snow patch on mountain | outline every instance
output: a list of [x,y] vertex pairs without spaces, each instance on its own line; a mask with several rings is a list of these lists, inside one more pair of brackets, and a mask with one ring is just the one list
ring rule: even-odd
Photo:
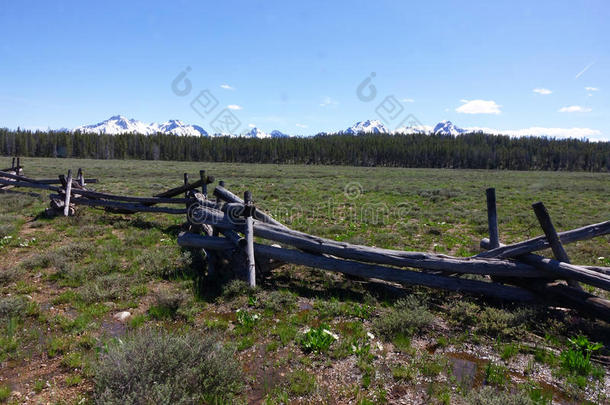
[[106,120],[96,124],[80,126],[73,130],[85,133],[93,133],[115,135],[125,133],[134,133],[148,135],[157,133],[161,133],[185,136],[207,136],[209,135],[202,127],[198,126],[185,124],[179,120],[170,120],[161,124],[153,123],[149,124],[133,119],[129,119],[120,115],[115,115]]

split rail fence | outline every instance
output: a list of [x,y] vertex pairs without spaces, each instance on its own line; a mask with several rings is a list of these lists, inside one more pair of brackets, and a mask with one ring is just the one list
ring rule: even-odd
[[[99,192],[87,188],[87,184],[96,183],[97,179],[85,179],[80,168],[75,178],[70,172],[55,179],[32,179],[24,176],[18,157],[10,168],[0,171],[0,190],[24,187],[51,191],[48,215],[73,215],[76,205],[90,206],[117,213],[154,212],[187,216],[185,225],[177,240],[179,245],[187,248],[202,249],[205,254],[208,275],[229,272],[248,281],[254,287],[258,278],[284,262],[337,272],[352,276],[404,285],[417,285],[478,295],[504,300],[538,303],[573,309],[583,314],[610,322],[610,302],[582,288],[582,283],[610,292],[610,267],[572,265],[563,245],[610,234],[610,220],[558,233],[543,202],[531,205],[543,234],[535,238],[507,245],[500,243],[497,217],[495,189],[486,189],[489,237],[480,241],[482,252],[472,257],[457,257],[433,253],[384,249],[335,241],[291,229],[255,207],[251,193],[247,190],[243,199],[227,189],[222,181],[215,186],[212,195],[208,195],[208,186],[216,180],[201,170],[197,180],[191,182],[185,173],[182,185],[149,197],[125,196]],[[534,253],[549,248],[554,256],[550,258]],[[465,273],[484,277],[462,278]],[[259,243],[262,239],[274,244]]]

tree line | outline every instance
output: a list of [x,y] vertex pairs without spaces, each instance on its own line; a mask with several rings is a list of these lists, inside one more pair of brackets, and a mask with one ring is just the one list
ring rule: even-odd
[[110,135],[63,131],[31,131],[0,129],[0,154],[7,156],[93,158],[98,159],[130,159],[295,164],[313,164],[434,168],[591,171],[610,172],[610,142],[591,142],[585,139],[559,139],[543,137],[513,137],[480,133],[472,133],[455,136],[415,134],[399,135],[369,134],[352,135],[340,134],[324,134],[308,137],[257,139],[249,138],[180,136],[163,134],[148,135],[132,134]]

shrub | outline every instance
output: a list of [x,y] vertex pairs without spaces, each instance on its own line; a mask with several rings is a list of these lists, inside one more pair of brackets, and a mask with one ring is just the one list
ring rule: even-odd
[[0,402],[5,402],[10,396],[12,391],[9,386],[4,385],[0,385]]
[[489,362],[486,367],[485,372],[485,379],[488,384],[499,386],[503,386],[507,384],[509,378],[508,374],[508,370],[506,367]]
[[590,342],[587,337],[580,335],[577,337],[572,339],[568,339],[572,347],[561,352],[560,358],[561,366],[565,373],[581,376],[589,376],[591,373],[600,378],[603,374],[603,370],[598,370],[593,364],[590,359],[593,352],[600,350],[603,346],[602,344]]
[[156,293],[156,305],[149,307],[149,313],[154,319],[175,318],[180,307],[186,299],[184,293],[180,292],[174,292],[164,289]]
[[289,390],[292,395],[299,396],[304,396],[313,393],[316,387],[316,381],[315,376],[311,374],[304,370],[297,370],[288,375]]
[[142,329],[122,341],[109,346],[106,353],[102,354],[94,370],[95,378],[95,401],[99,404],[179,404],[228,402],[241,388],[241,370],[231,351],[223,347],[218,336],[213,334],[199,335],[192,332],[182,335],[175,335],[161,330]]
[[223,286],[222,291],[222,296],[225,300],[229,301],[237,297],[242,296],[248,295],[252,293],[252,290],[247,282],[242,280],[234,279]]
[[296,297],[288,291],[280,290],[278,291],[272,291],[266,298],[264,304],[264,308],[278,312],[290,312],[296,308]]
[[14,318],[20,319],[25,313],[29,303],[25,297],[17,296],[10,296],[8,297],[0,298],[0,320]]
[[3,223],[5,224],[0,224],[0,239],[12,234],[15,232],[16,228],[15,224],[9,223]]
[[466,396],[466,403],[469,405],[534,405],[534,402],[528,397],[526,393],[520,392],[511,393],[511,392],[497,390],[489,386],[485,386],[478,390],[473,390]]
[[79,294],[83,301],[88,303],[109,301],[113,301],[122,298],[126,298],[126,289],[130,281],[128,277],[122,274],[109,274],[97,278],[79,289]]
[[11,267],[5,270],[1,271],[0,272],[0,286],[8,285],[10,283],[16,279],[19,275],[19,271],[17,267]]
[[532,311],[525,309],[521,309],[511,312],[506,310],[489,307],[483,310],[480,315],[476,330],[491,337],[498,337],[513,338],[522,334],[525,328],[524,324],[532,315]]
[[319,353],[327,352],[331,345],[337,338],[328,328],[326,325],[321,325],[317,328],[312,328],[305,332],[300,340],[300,344],[304,351]]
[[389,340],[399,335],[410,336],[420,331],[425,326],[429,325],[432,321],[434,317],[425,304],[420,302],[415,296],[408,296],[407,298],[397,301],[393,308],[385,314],[375,320],[374,326],[379,335],[383,336]]
[[90,251],[92,249],[90,245],[82,242],[77,242],[62,246],[52,251],[42,253],[34,255],[23,261],[22,265],[27,269],[53,267],[60,271],[68,269],[70,264],[75,262]]
[[146,250],[136,258],[137,265],[141,267],[145,274],[165,279],[173,277],[183,272],[190,261],[189,253],[181,254],[179,250],[173,246],[161,246],[157,248]]

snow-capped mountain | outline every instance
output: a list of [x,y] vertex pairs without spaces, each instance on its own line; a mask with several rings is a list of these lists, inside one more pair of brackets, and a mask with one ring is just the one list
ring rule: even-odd
[[278,130],[272,130],[270,134],[272,138],[286,138],[291,136],[289,135],[284,133]]
[[[76,128],[73,130],[88,133],[110,134],[135,133],[147,135],[159,133],[170,134],[180,136],[237,136],[233,134],[211,134],[200,126],[186,124],[179,120],[171,120],[161,123],[152,123],[148,124],[134,119],[129,119],[119,114],[97,124],[85,125]],[[442,121],[433,127],[409,122],[407,126],[391,130],[378,120],[367,120],[358,122],[343,131],[339,131],[340,134],[350,134],[354,135],[363,133],[384,134],[435,134],[458,135],[470,132],[472,128],[464,129],[456,126],[450,121]],[[275,129],[269,133],[254,127],[238,136],[262,139],[269,138],[283,138],[292,136]]]
[[166,134],[170,134],[184,136],[209,136],[208,132],[201,127],[196,125],[188,125],[179,120],[170,120],[166,122],[161,124],[150,124],[151,127],[155,127],[157,130],[154,132],[161,132]]
[[147,135],[158,133],[163,133],[176,135],[205,136],[209,135],[202,127],[185,124],[178,120],[170,120],[161,124],[153,123],[149,124],[133,119],[129,119],[120,115],[115,115],[106,120],[96,124],[80,126],[73,130],[88,133],[110,134],[113,135],[124,133],[135,133]]
[[398,128],[392,132],[394,133],[392,134],[427,134],[431,132],[432,128],[433,127],[423,125],[419,125],[417,126],[405,126]]
[[269,134],[261,130],[256,127],[253,127],[252,129],[244,133],[242,136],[246,137],[255,138],[261,138],[259,139],[266,138],[270,138],[272,134]]
[[340,131],[340,133],[345,134],[356,134],[365,133],[384,134],[391,133],[384,124],[377,120],[367,120],[359,122],[343,131]]
[[433,134],[454,135],[459,135],[467,132],[467,130],[458,127],[454,125],[451,121],[446,120],[440,122],[436,125],[432,131]]

